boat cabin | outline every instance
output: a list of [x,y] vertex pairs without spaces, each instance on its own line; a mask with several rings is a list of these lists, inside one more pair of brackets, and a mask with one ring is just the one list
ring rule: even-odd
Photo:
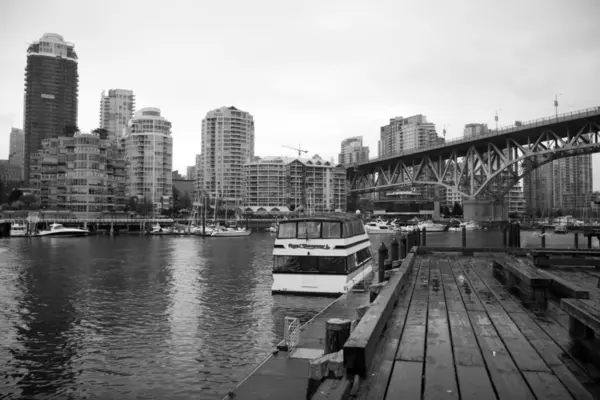
[[302,218],[280,221],[277,233],[277,239],[335,239],[348,238],[365,234],[364,226],[361,220],[355,217],[351,218],[335,217],[323,217],[322,219],[317,217],[312,217],[308,218]]

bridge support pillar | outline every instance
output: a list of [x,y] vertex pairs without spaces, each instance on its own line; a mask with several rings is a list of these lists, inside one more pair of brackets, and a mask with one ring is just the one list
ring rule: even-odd
[[475,221],[506,220],[508,217],[507,207],[502,202],[490,200],[464,200],[462,204],[464,220],[467,221]]

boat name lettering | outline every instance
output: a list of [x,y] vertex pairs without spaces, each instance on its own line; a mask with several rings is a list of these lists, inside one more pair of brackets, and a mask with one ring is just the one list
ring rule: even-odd
[[302,244],[289,244],[288,247],[294,249],[298,248],[307,249],[330,249],[329,245],[325,244],[325,245]]

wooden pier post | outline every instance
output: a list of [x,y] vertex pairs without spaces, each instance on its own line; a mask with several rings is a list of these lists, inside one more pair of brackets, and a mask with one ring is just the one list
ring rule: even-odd
[[427,232],[425,227],[423,227],[422,230],[422,238],[419,245],[426,246],[426,232]]
[[521,224],[517,223],[515,228],[516,230],[516,248],[521,248],[521,242],[520,229],[520,225]]
[[325,350],[324,354],[331,354],[340,351],[350,335],[351,325],[352,320],[346,319],[333,318],[326,321],[326,327]]
[[507,229],[505,225],[502,230],[503,240],[503,247],[506,248],[507,246]]
[[592,238],[591,234],[587,236],[587,248],[590,249],[592,248]]
[[421,245],[420,240],[421,242],[421,230],[418,228],[417,228],[415,236],[415,241],[416,246],[420,246]]
[[380,283],[384,281],[385,269],[385,260],[387,259],[388,251],[387,247],[385,246],[384,242],[381,242],[381,244],[378,250],[378,275],[377,273],[378,278],[377,283]]
[[400,255],[399,253],[400,260],[402,260],[406,258],[407,252],[407,237],[404,235],[403,235],[400,240]]
[[575,249],[578,249],[579,241],[579,234],[580,233],[576,232],[574,234],[574,245]]
[[466,248],[466,228],[464,225],[462,228],[462,247],[465,248]]
[[542,227],[541,230],[541,247],[544,248],[546,247],[545,228],[545,227]]
[[399,243],[396,238],[395,235],[392,239],[391,244],[391,262],[399,260]]

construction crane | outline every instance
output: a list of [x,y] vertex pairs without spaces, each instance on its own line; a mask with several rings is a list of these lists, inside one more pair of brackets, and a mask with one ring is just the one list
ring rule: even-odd
[[301,147],[299,144],[298,148],[291,147],[291,146],[284,145],[281,147],[283,147],[297,151],[298,151],[298,157],[302,156],[301,155],[301,153],[308,153],[308,151],[306,150],[301,149]]

